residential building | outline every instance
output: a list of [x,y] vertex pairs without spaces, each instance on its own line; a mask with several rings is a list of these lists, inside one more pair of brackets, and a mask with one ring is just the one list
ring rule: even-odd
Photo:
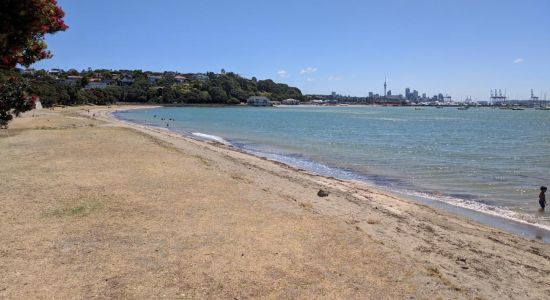
[[252,96],[247,99],[247,104],[253,106],[272,106],[272,104],[270,100],[266,97],[262,96]]
[[64,84],[70,86],[74,86],[81,81],[83,77],[81,76],[69,75],[71,76],[67,76],[67,78],[64,82]]
[[208,76],[205,74],[197,73],[199,74],[193,74],[192,77],[195,81],[196,80],[204,81],[208,80]]
[[299,105],[300,103],[300,101],[295,99],[284,99],[286,100],[282,100],[282,104],[287,105]]
[[178,75],[174,77],[174,80],[179,83],[185,82],[187,79],[186,77],[181,75]]
[[162,79],[162,76],[154,75],[149,75],[147,76],[149,83],[154,84],[155,84],[160,80]]
[[108,85],[108,83],[107,82],[99,81],[91,81],[83,88],[86,89],[103,89],[107,87]]
[[20,73],[29,75],[34,76],[36,72],[37,71],[33,68],[25,68],[27,69],[20,70]]
[[120,82],[121,85],[125,86],[133,84],[135,80],[133,78],[129,77],[125,77],[121,79]]
[[58,75],[64,72],[62,71],[64,70],[57,68],[53,68],[55,69],[51,69],[47,72],[50,74],[54,75]]

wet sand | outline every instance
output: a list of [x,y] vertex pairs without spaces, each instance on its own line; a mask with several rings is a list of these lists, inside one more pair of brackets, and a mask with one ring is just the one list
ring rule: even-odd
[[[83,108],[44,110],[15,120],[8,131],[0,131],[1,201],[0,216],[0,298],[255,298],[317,298],[398,299],[409,298],[434,299],[542,299],[550,297],[550,248],[548,244],[507,233],[443,211],[393,196],[360,183],[328,178],[248,155],[226,145],[197,141],[165,130],[124,123],[109,116],[116,108],[90,107],[90,114]],[[317,197],[319,189],[328,190],[329,197]]]

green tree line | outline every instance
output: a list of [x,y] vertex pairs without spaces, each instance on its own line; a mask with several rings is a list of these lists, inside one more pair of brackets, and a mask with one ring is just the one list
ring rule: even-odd
[[[199,78],[178,82],[174,75],[160,74],[160,79],[153,82],[148,77],[151,73],[136,71],[118,71],[100,70],[81,72],[70,70],[55,78],[43,70],[39,70],[32,74],[22,74],[29,82],[31,94],[39,96],[43,106],[64,105],[95,104],[100,105],[118,102],[153,103],[164,104],[238,104],[245,101],[251,96],[265,96],[272,100],[278,101],[290,98],[301,100],[305,99],[298,88],[275,82],[270,79],[265,80],[249,79],[234,73],[222,71],[218,74],[210,72]],[[84,89],[92,77],[100,78],[109,82],[107,87],[99,89]],[[113,79],[113,74],[129,74],[133,82],[124,82],[119,75],[117,79]],[[75,83],[70,85],[66,82],[67,76],[78,76],[83,77]]]

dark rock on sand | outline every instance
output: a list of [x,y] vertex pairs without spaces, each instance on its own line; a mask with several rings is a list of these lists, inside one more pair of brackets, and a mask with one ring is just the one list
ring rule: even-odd
[[329,192],[324,190],[320,189],[317,194],[320,197],[325,197],[329,196]]

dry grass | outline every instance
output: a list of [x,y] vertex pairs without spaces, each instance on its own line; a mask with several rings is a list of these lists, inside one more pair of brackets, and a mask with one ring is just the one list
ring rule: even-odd
[[[550,296],[548,249],[546,245],[514,237],[381,194],[363,191],[344,183],[292,171],[286,167],[223,148],[170,137],[163,132],[141,132],[77,115],[73,108],[16,120],[8,131],[0,131],[0,204],[0,299],[65,298],[283,298],[382,299],[425,298],[546,298]],[[331,201],[319,201],[316,193],[324,182],[330,183]],[[456,263],[458,255],[473,265],[463,270],[464,262]],[[498,243],[486,238],[487,231],[497,240],[514,242]],[[435,264],[442,268],[425,271]],[[358,226],[365,223],[385,226]]]

